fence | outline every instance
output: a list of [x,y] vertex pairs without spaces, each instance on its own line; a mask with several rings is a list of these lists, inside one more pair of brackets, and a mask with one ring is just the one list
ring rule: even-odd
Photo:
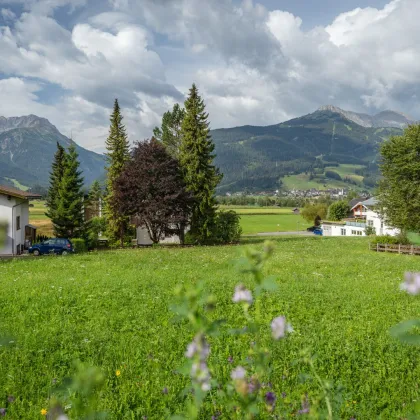
[[369,244],[369,246],[370,250],[378,252],[388,252],[402,254],[416,255],[420,255],[420,246],[409,245],[391,244]]

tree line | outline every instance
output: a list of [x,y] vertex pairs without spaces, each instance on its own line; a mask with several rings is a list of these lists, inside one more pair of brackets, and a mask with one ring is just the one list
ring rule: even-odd
[[[58,143],[51,171],[47,202],[48,214],[52,221],[55,234],[60,237],[91,239],[97,237],[98,232],[104,232],[110,241],[123,246],[134,234],[134,228],[140,226],[146,229],[151,239],[155,243],[170,235],[178,235],[182,244],[186,240],[191,243],[204,244],[237,241],[240,236],[239,217],[233,212],[217,211],[215,191],[222,178],[222,174],[213,162],[215,157],[204,100],[200,96],[197,87],[193,85],[183,107],[178,104],[163,115],[161,126],[154,129],[152,138],[137,143],[131,148],[123,121],[123,114],[116,98],[110,120],[110,127],[106,145],[106,185],[104,191],[96,180],[87,198],[83,193],[83,178],[80,171],[76,148],[74,143],[66,150]],[[91,217],[85,217],[88,211]]]

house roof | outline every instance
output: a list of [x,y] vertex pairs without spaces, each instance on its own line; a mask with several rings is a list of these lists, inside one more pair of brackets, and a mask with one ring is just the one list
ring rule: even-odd
[[349,203],[350,208],[352,208],[363,201],[364,199],[359,197],[357,198],[352,199]]
[[362,204],[366,207],[370,207],[374,206],[378,204],[378,200],[374,197],[372,197],[362,202]]
[[0,195],[3,195],[10,196],[22,199],[39,199],[43,197],[38,194],[23,191],[15,188],[2,185],[0,185]]

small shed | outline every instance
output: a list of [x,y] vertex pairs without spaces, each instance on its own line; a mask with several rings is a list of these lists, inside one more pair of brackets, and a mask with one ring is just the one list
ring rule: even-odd
[[300,209],[299,208],[295,208],[292,210],[295,215],[300,215]]

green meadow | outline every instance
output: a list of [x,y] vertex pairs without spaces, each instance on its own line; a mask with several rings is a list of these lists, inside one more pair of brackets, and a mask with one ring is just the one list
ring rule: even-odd
[[[108,412],[110,419],[165,419],[184,410],[188,397],[183,391],[189,380],[177,370],[183,364],[185,350],[194,335],[188,324],[175,322],[169,308],[174,299],[174,288],[181,284],[188,288],[204,280],[207,290],[215,296],[215,310],[208,315],[213,319],[223,318],[225,322],[220,335],[209,339],[211,347],[209,365],[215,378],[227,380],[233,367],[245,363],[251,344],[248,335],[234,336],[229,334],[230,328],[241,328],[245,322],[241,308],[231,301],[235,285],[242,282],[250,288],[253,279],[238,274],[234,263],[249,245],[260,250],[262,243],[253,238],[246,238],[247,243],[238,246],[179,248],[158,248],[110,251],[62,257],[24,258],[0,262],[0,334],[11,336],[8,347],[0,347],[0,408],[7,406],[6,419],[38,419],[55,393],[54,388],[74,373],[73,361],[77,360],[98,367],[106,378],[104,387],[97,395],[93,408]],[[274,276],[279,290],[264,297],[261,309],[267,328],[263,333],[263,344],[272,352],[271,373],[267,379],[278,397],[275,414],[282,418],[296,417],[306,395],[310,402],[320,392],[315,381],[304,380],[309,371],[307,366],[299,362],[301,350],[306,350],[315,357],[315,368],[322,379],[331,381],[332,387],[334,418],[381,419],[415,418],[414,406],[419,397],[420,373],[420,349],[402,344],[390,336],[389,328],[401,321],[419,316],[419,299],[398,290],[405,271],[420,271],[420,257],[370,252],[366,238],[287,237],[274,239],[275,250],[264,271]],[[219,411],[222,419],[242,419],[241,414],[218,404],[216,388],[207,395],[200,419],[209,419]],[[285,315],[295,332],[280,341],[272,341],[269,324],[278,315]],[[72,418],[72,407],[67,407],[67,415]],[[7,396],[14,396],[14,402],[8,403]],[[275,418],[263,414],[258,418]]]

